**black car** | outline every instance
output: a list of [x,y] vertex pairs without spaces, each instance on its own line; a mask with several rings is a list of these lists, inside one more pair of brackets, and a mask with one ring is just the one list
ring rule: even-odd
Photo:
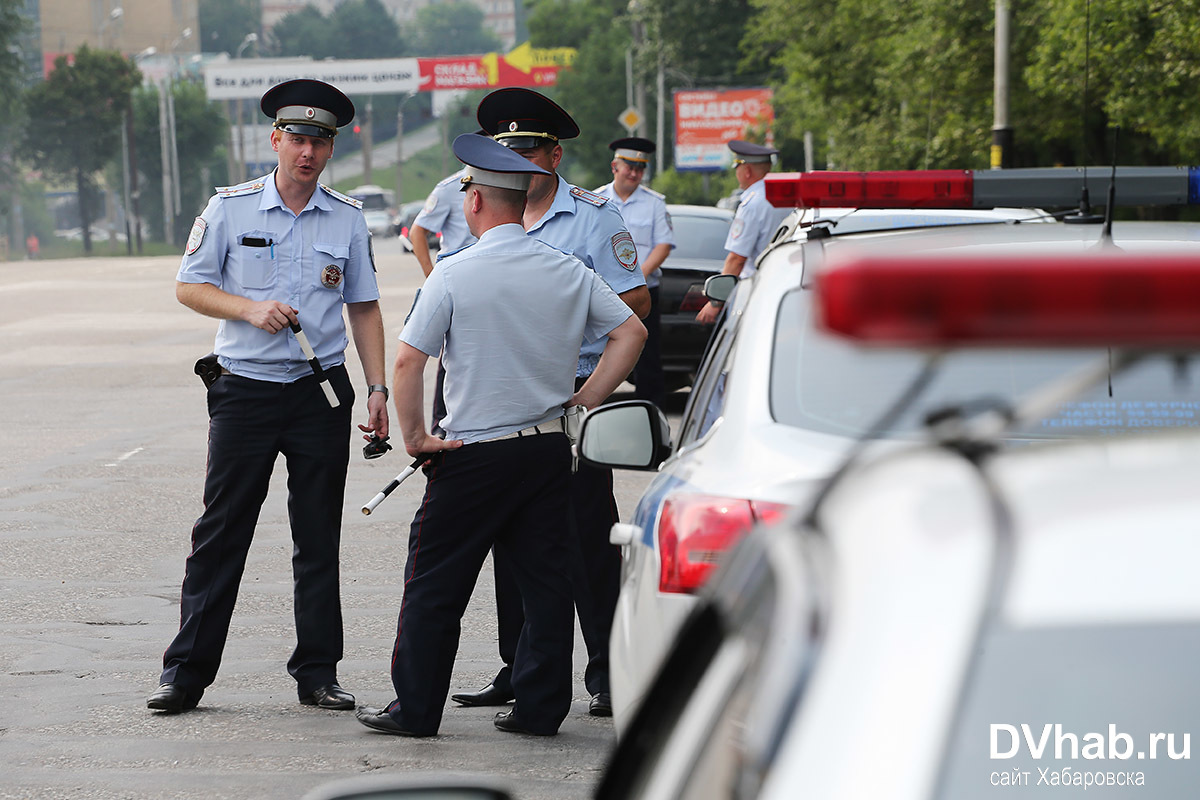
[[721,272],[726,254],[724,244],[734,216],[733,210],[693,205],[668,205],[677,245],[663,264],[660,291],[661,333],[661,355],[667,390],[672,391],[691,385],[712,329],[711,325],[699,324],[694,317],[707,301],[703,293],[703,284],[708,277]]

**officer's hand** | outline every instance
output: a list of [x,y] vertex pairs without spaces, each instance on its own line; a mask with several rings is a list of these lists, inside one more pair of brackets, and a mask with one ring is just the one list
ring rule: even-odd
[[416,457],[424,453],[429,454],[445,450],[457,449],[463,445],[462,440],[444,440],[421,431],[419,434],[405,435],[405,449],[409,456]]
[[273,334],[297,322],[297,310],[284,303],[272,300],[252,302],[245,313],[243,319],[256,327]]
[[369,417],[367,425],[358,425],[359,429],[368,434],[364,439],[369,439],[372,433],[381,438],[389,436],[389,422],[387,402],[382,392],[371,392],[367,399],[367,406]]
[[696,321],[705,324],[714,324],[720,312],[720,307],[710,301],[697,313]]

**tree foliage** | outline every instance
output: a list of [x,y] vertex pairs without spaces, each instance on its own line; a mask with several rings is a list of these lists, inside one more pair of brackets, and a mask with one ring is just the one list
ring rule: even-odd
[[54,69],[46,79],[28,92],[27,98],[30,120],[25,131],[25,151],[37,166],[63,178],[74,179],[78,196],[85,253],[91,253],[90,223],[92,219],[92,193],[93,175],[120,153],[122,120],[129,103],[130,93],[140,82],[141,76],[136,67],[117,52],[93,50],[83,44],[75,53],[73,63],[64,54],[56,59]]
[[247,34],[260,32],[262,13],[261,0],[200,0],[198,7],[198,18],[200,34],[199,43],[201,51],[235,55]]
[[570,113],[582,130],[579,137],[564,144],[564,162],[560,169],[568,180],[589,188],[605,183],[610,179],[611,150],[607,147],[612,140],[627,135],[616,118],[626,106],[625,54],[631,42],[630,25],[626,2],[619,0],[535,0],[528,21],[533,46],[541,48],[573,47],[579,50],[571,69],[560,72],[559,83],[553,94],[554,99]]
[[498,51],[502,45],[496,36],[484,27],[484,13],[477,5],[467,0],[453,0],[425,6],[417,12],[415,24],[411,31],[412,54],[419,56],[434,56],[468,54],[481,54]]
[[406,47],[397,24],[380,0],[347,0],[335,8],[327,17],[311,4],[284,17],[271,29],[277,54],[284,56],[309,56],[315,59],[338,58],[350,59],[399,57],[406,54]]
[[[208,100],[202,83],[184,81],[172,84],[171,89],[175,110],[175,139],[180,167],[180,193],[182,212],[173,217],[172,241],[183,241],[193,220],[202,211],[215,186],[228,184],[226,149],[229,125],[219,103]],[[137,163],[140,175],[139,212],[149,225],[152,238],[165,241],[162,187],[162,156],[160,138],[159,87],[148,85],[135,90],[132,102]]]

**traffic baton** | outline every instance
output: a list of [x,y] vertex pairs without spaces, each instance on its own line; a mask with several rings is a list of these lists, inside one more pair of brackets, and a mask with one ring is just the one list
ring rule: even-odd
[[401,472],[381,491],[362,507],[361,512],[368,517],[376,507],[405,480],[413,474],[430,457],[427,455],[419,455],[414,461]]
[[309,342],[298,321],[289,324],[301,349],[320,385],[331,407],[337,408],[340,402],[316,356]]

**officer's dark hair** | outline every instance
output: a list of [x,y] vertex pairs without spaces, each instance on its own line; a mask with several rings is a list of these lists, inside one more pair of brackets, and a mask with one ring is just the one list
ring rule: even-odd
[[523,214],[526,204],[527,196],[526,191],[475,184],[471,186],[481,192],[488,203],[496,205],[512,213]]

